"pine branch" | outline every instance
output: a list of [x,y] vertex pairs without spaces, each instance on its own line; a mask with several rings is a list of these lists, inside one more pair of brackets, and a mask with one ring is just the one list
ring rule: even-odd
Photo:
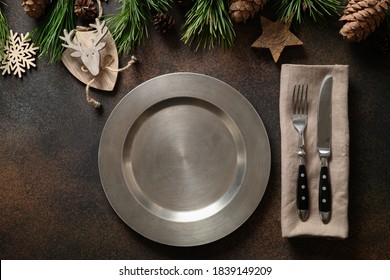
[[60,61],[63,50],[62,42],[59,37],[63,34],[63,30],[65,29],[69,31],[75,28],[74,11],[73,13],[74,4],[74,0],[58,0],[50,5],[49,11],[39,21],[36,27],[32,30],[31,35],[34,42],[40,49],[40,58],[48,55],[50,63]]
[[339,16],[341,11],[342,5],[340,0],[276,0],[276,12],[278,20],[286,22],[293,22],[299,24],[305,22],[308,18],[320,25],[325,25],[330,17]]
[[5,43],[9,36],[9,28],[8,23],[1,9],[1,4],[3,4],[4,3],[0,2],[0,62],[2,61],[4,52],[4,47]]
[[118,51],[120,53],[129,53],[135,46],[140,44],[148,35],[147,25],[152,22],[152,14],[159,12],[166,12],[171,6],[173,0],[118,0],[121,3],[120,12],[112,16],[107,19],[107,23],[112,33],[114,39],[117,45]]
[[234,45],[235,35],[232,22],[228,12],[228,5],[230,1],[222,0],[197,0],[192,7],[186,14],[186,21],[182,28],[186,30],[185,31],[181,39],[185,43],[191,45],[195,43],[196,47],[195,48],[196,51],[203,47],[204,49],[208,47],[213,48],[216,43],[221,45],[223,49]]

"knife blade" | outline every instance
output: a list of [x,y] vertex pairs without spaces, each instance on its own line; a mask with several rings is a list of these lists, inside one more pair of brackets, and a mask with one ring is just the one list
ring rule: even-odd
[[319,213],[322,221],[325,225],[331,220],[331,209],[332,205],[331,200],[331,187],[328,166],[328,162],[331,155],[331,104],[332,96],[333,78],[331,75],[327,75],[323,79],[319,94],[319,98],[317,116],[317,148],[321,162],[321,167],[319,185],[319,195],[318,199],[319,207]]

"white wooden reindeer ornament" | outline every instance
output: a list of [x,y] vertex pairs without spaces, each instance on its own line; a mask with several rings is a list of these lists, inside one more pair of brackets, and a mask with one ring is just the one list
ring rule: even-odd
[[64,35],[59,38],[65,42],[63,46],[67,49],[63,52],[62,61],[68,70],[78,79],[86,85],[86,95],[88,103],[98,108],[102,105],[90,96],[90,87],[107,91],[112,91],[116,82],[118,72],[126,69],[130,66],[135,63],[137,59],[133,55],[125,68],[118,69],[119,60],[116,46],[112,36],[105,24],[105,20],[101,22],[97,17],[94,24],[90,24],[90,28],[80,27],[70,31],[64,30]]

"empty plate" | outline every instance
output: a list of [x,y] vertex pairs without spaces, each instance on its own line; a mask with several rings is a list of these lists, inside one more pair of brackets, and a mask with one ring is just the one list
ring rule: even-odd
[[269,142],[265,128],[258,114],[246,99],[237,91],[226,83],[205,75],[192,73],[173,73],[154,78],[136,87],[120,101],[109,117],[102,133],[99,150],[99,169],[103,188],[113,208],[125,223],[142,235],[157,242],[178,246],[192,246],[204,244],[220,239],[236,229],[249,218],[260,202],[267,186],[269,176],[271,159]]

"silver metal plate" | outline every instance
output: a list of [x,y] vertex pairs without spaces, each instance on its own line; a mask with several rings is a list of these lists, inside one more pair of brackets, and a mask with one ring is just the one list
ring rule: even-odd
[[116,212],[131,228],[148,238],[161,243],[178,246],[195,246],[215,241],[229,234],[246,221],[256,208],[261,200],[268,182],[271,160],[269,141],[265,128],[259,116],[247,100],[237,91],[227,84],[209,76],[191,73],[175,73],[157,77],[146,82],[135,88],[121,100],[109,117],[102,133],[99,150],[99,171],[103,187],[109,201]]

